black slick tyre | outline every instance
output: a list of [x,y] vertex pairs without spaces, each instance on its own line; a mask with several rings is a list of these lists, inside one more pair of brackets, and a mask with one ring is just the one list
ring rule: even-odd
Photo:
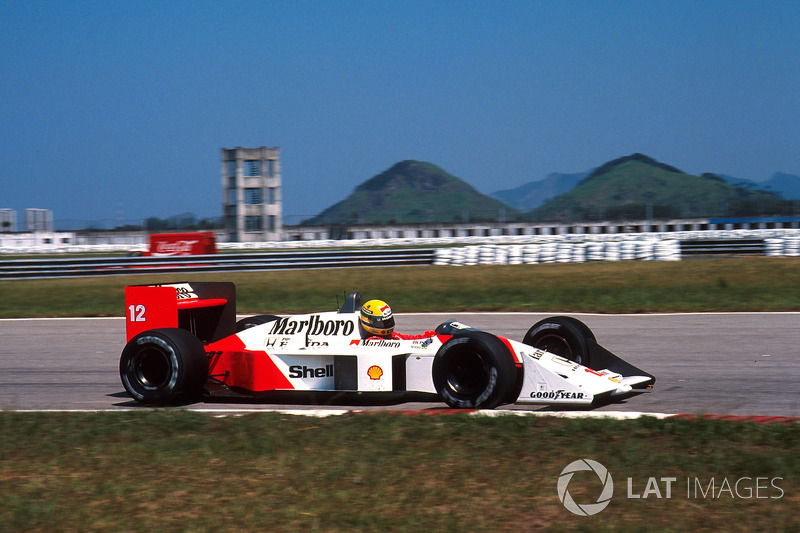
[[517,384],[517,375],[518,371],[511,354],[504,343],[489,333],[475,331],[465,333],[450,339],[439,349],[433,361],[432,376],[436,391],[450,407],[457,408],[491,409],[503,403],[516,400],[512,396]]
[[530,328],[523,339],[523,343],[549,352],[584,366],[591,367],[589,344],[596,342],[594,335],[584,323],[572,317],[556,316],[539,321]]
[[120,360],[120,374],[123,385],[128,393],[137,401],[141,403],[159,405],[172,404],[192,401],[199,398],[208,375],[208,360],[202,342],[190,332],[179,328],[164,328],[145,331],[134,336],[124,348]]

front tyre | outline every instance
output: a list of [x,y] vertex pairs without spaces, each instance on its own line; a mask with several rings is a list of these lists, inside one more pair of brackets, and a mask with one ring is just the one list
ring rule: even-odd
[[589,348],[590,344],[596,341],[593,333],[584,323],[572,317],[556,316],[539,321],[530,328],[523,339],[523,343],[541,349],[582,365],[589,367],[591,362]]
[[161,328],[142,332],[132,338],[124,348],[120,360],[120,374],[123,385],[128,393],[139,403],[162,405],[194,400],[198,397],[208,376],[208,359],[202,342],[190,332],[179,328]]
[[484,332],[470,332],[450,339],[439,349],[433,361],[432,376],[436,391],[451,408],[463,408],[490,409],[508,401],[513,401],[512,395],[517,383],[517,370],[511,355],[505,344],[492,335]]

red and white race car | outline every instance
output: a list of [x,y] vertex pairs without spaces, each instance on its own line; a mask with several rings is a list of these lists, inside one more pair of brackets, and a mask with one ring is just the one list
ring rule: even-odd
[[433,336],[409,340],[364,337],[359,327],[360,294],[352,293],[337,311],[287,316],[262,315],[236,320],[234,284],[221,282],[188,282],[163,285],[126,287],[127,343],[120,358],[120,375],[125,389],[137,401],[146,404],[165,404],[187,402],[215,396],[249,396],[260,398],[284,391],[324,391],[335,393],[357,392],[362,400],[371,392],[377,400],[381,393],[431,393],[453,408],[493,408],[503,404],[522,403],[589,406],[620,399],[651,388],[656,379],[599,346],[588,326],[571,317],[551,317],[534,324],[521,343],[452,321],[438,325]]

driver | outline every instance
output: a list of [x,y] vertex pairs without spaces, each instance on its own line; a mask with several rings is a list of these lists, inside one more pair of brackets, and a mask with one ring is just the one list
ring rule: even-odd
[[427,331],[420,335],[407,335],[398,333],[394,331],[395,324],[392,311],[389,305],[385,301],[374,299],[365,303],[360,310],[359,326],[363,337],[375,336],[387,339],[405,340],[424,339],[435,335],[435,331]]

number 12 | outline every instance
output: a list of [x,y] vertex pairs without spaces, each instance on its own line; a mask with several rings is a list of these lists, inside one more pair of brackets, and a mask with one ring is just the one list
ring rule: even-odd
[[145,306],[141,304],[133,305],[133,304],[128,307],[129,313],[129,320],[132,322],[146,322],[145,313]]

